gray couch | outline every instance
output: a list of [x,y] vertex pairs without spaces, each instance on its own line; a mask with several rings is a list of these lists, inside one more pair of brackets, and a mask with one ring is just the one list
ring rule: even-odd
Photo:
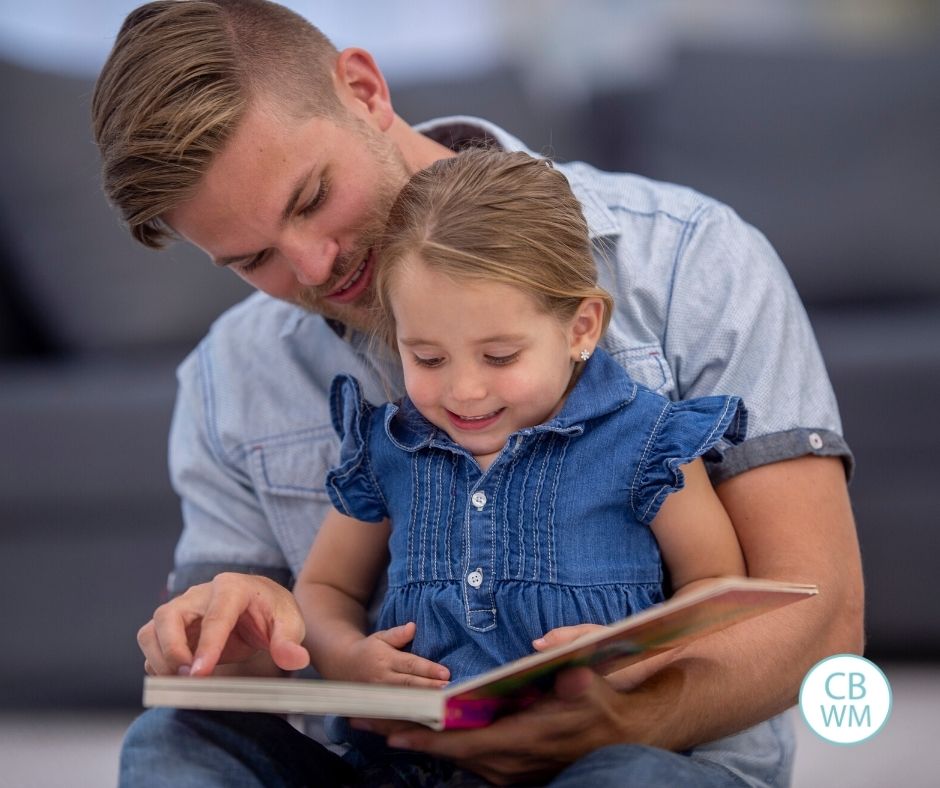
[[[456,83],[393,87],[398,112],[411,121],[454,112],[479,113],[509,128],[538,150],[689,184],[725,200],[768,234],[792,272],[818,334],[843,411],[845,433],[859,464],[852,488],[868,580],[869,653],[875,658],[940,658],[940,620],[935,611],[932,568],[940,543],[934,523],[940,500],[933,477],[940,426],[932,408],[940,398],[940,239],[933,209],[940,204],[940,56],[936,53],[891,57],[689,51],[660,83],[632,89],[604,88],[575,106],[550,106],[526,94],[512,72]],[[215,270],[183,245],[165,254],[150,253],[132,244],[101,197],[88,117],[91,82],[0,64],[0,158],[0,432],[4,444],[0,490],[0,592],[6,647],[0,651],[0,706],[135,705],[139,698],[141,664],[133,636],[160,598],[180,520],[165,468],[165,447],[174,391],[173,370],[219,312],[248,292],[236,278]]]

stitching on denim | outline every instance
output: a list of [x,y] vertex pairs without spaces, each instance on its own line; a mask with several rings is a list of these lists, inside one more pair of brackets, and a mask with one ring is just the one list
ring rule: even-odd
[[217,421],[218,416],[215,406],[215,401],[212,360],[206,343],[201,343],[199,349],[201,388],[201,396],[205,417],[208,441],[212,451],[223,464],[231,467],[235,464],[227,456],[221,438]]
[[[667,305],[662,334],[662,343],[664,350],[668,346],[669,340],[670,318],[672,313],[673,299],[675,291],[675,285],[682,259],[692,236],[697,229],[702,214],[709,210],[712,206],[703,202],[691,214],[688,219],[682,222],[683,226],[677,240],[673,259],[669,284],[665,299]],[[680,384],[676,380],[676,390],[680,391]]]
[[543,454],[542,462],[540,467],[534,499],[536,510],[533,520],[534,546],[535,550],[533,571],[533,579],[541,576],[542,568],[542,547],[539,529],[541,518],[543,491],[548,464],[554,451],[555,433],[542,433],[547,436],[548,444]]
[[463,514],[463,553],[464,559],[460,584],[464,601],[465,613],[468,627],[471,626],[470,621],[471,606],[466,578],[471,569],[471,557],[472,544],[469,507],[470,489],[470,475],[465,473],[465,488],[461,497]]
[[[687,225],[694,222],[694,217],[703,210],[711,206],[707,203],[702,203],[695,208],[689,217],[685,218],[676,215],[668,211],[660,209],[649,211],[642,211],[620,204],[608,204],[608,209],[613,213],[618,213],[627,214],[634,217],[645,218],[666,218],[680,225]],[[623,232],[617,232],[619,236]]]
[[[511,552],[509,506],[512,495],[506,494],[501,497],[501,522],[503,537],[503,577],[511,577]],[[518,452],[514,452],[507,466],[505,488],[507,492],[513,489],[512,483],[519,457]]]
[[[729,397],[725,399],[725,405],[720,416],[715,422],[709,432],[696,450],[695,457],[700,456],[713,441],[716,430],[722,429],[722,435],[726,432],[729,425],[723,424],[727,418],[730,422],[729,410],[734,402],[733,398]],[[676,469],[678,479],[681,473]]]
[[410,455],[411,489],[411,503],[406,545],[407,549],[407,575],[409,583],[414,581],[414,531],[416,524],[418,497],[419,472],[417,466],[419,455],[417,452]]
[[[290,519],[284,510],[285,505],[279,496],[270,496],[266,498],[259,497],[259,502],[264,512],[271,520],[271,531],[276,540],[281,551],[288,563],[298,558],[296,546],[294,542],[294,532],[289,527]],[[255,453],[248,455],[259,466],[258,470],[266,479],[267,473],[264,450],[259,446]],[[278,533],[284,534],[283,539]],[[290,548],[290,556],[287,548]]]
[[371,482],[373,490],[382,502],[387,517],[390,510],[389,503],[385,496],[374,469],[372,453],[369,449],[371,442],[371,437],[373,426],[373,418],[366,419],[365,433],[363,437],[365,450],[364,455],[364,461],[365,469]]
[[485,586],[485,593],[493,610],[493,626],[497,626],[495,607],[495,595],[494,591],[496,576],[497,546],[497,522],[498,504],[500,500],[499,492],[504,489],[502,485],[502,478],[506,469],[502,463],[496,466],[496,473],[491,480],[493,484],[490,488],[492,499],[487,516],[489,523],[488,568]]
[[645,467],[653,441],[657,434],[667,411],[672,407],[672,402],[666,402],[663,407],[648,437],[642,453],[638,462],[630,488],[630,501],[631,509],[640,521],[642,521],[638,511],[638,486],[640,482],[640,476],[645,473]]
[[433,541],[431,555],[431,577],[435,580],[439,578],[438,569],[438,558],[441,547],[440,542],[440,520],[444,487],[443,486],[443,467],[444,461],[443,454],[437,458],[435,465],[436,475],[434,506],[433,520],[434,526],[432,531]]
[[[655,578],[618,580],[613,581],[577,583],[573,582],[561,582],[535,581],[499,578],[495,585],[498,589],[517,586],[543,588],[547,590],[556,589],[566,589],[582,595],[594,591],[607,593],[612,592],[632,593],[638,591],[649,593],[655,593],[661,590],[661,582]],[[402,584],[390,584],[388,588],[397,590],[420,589],[445,589],[457,584],[463,584],[462,580],[456,579],[452,581],[432,580],[407,582]]]
[[443,548],[446,559],[446,577],[449,581],[455,578],[454,564],[459,562],[459,557],[456,563],[453,558],[454,553],[452,542],[452,523],[455,515],[457,471],[457,463],[455,457],[447,455],[445,459],[450,469],[450,482],[446,489],[450,491],[447,503],[447,513],[444,521],[445,533]]
[[244,461],[244,457],[260,444],[273,448],[278,448],[308,441],[312,438],[322,440],[331,440],[335,437],[335,433],[331,425],[323,424],[323,425],[285,432],[267,434],[253,437],[234,445],[227,453],[233,463]]
[[[649,503],[642,513],[641,522],[645,522],[654,506],[665,498],[668,493],[670,487],[679,488],[684,484],[684,473],[680,470],[680,466],[691,459],[700,456],[709,444],[713,442],[715,433],[729,417],[729,409],[734,402],[734,398],[729,397],[724,400],[724,407],[720,416],[713,424],[711,429],[695,450],[691,457],[672,458],[667,461],[673,476],[673,485],[662,485],[650,499]],[[671,409],[673,415],[683,412],[689,412],[686,408],[684,411],[677,405]]]
[[563,472],[563,468],[571,438],[567,437],[562,446],[560,456],[557,461],[555,475],[550,493],[549,508],[546,527],[546,533],[549,568],[549,580],[553,582],[557,579],[556,573],[554,532],[556,504],[557,496]]
[[526,548],[525,534],[527,529],[527,523],[525,501],[529,500],[528,491],[531,472],[538,455],[538,447],[543,435],[539,434],[533,442],[530,455],[526,467],[518,503],[518,512],[517,517],[518,521],[519,547],[519,571],[516,578],[521,580],[525,578],[528,555]]
[[419,499],[421,503],[421,512],[419,530],[419,577],[426,578],[427,547],[429,524],[433,493],[433,487],[431,479],[431,467],[434,457],[434,452],[418,453],[423,467],[424,486],[419,493]]

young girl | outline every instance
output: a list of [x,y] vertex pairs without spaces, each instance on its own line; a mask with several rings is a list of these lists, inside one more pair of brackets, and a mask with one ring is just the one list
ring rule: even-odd
[[[431,686],[462,680],[544,646],[543,636],[557,628],[609,623],[663,600],[663,564],[673,590],[681,592],[704,578],[745,573],[743,558],[731,524],[706,475],[701,456],[744,438],[746,415],[738,397],[714,397],[675,403],[637,385],[598,345],[610,316],[612,298],[598,286],[585,220],[564,176],[547,163],[520,153],[474,150],[441,161],[413,176],[393,205],[383,237],[377,283],[381,330],[401,355],[407,398],[376,408],[364,401],[356,380],[344,375],[336,379],[330,396],[334,423],[342,441],[340,464],[328,475],[327,486],[336,509],[323,524],[295,589],[307,626],[306,644],[317,669],[327,678]],[[388,587],[374,633],[369,633],[366,607],[386,566]]]

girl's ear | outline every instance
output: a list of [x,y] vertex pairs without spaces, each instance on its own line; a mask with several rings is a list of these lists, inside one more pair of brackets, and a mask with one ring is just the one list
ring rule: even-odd
[[574,361],[581,361],[583,350],[589,354],[593,353],[600,339],[604,322],[604,302],[598,297],[588,297],[583,299],[572,319],[569,330],[570,345],[569,349],[571,357]]
[[339,52],[334,70],[334,85],[341,102],[380,131],[386,131],[394,119],[394,113],[391,102],[389,89],[382,73],[369,52],[358,48],[349,48]]

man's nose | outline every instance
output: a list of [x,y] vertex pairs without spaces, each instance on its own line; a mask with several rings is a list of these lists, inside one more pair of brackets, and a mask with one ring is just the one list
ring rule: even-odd
[[306,286],[319,286],[329,281],[339,252],[339,245],[333,239],[312,241],[297,238],[289,240],[281,245],[281,251],[291,268],[299,284]]

